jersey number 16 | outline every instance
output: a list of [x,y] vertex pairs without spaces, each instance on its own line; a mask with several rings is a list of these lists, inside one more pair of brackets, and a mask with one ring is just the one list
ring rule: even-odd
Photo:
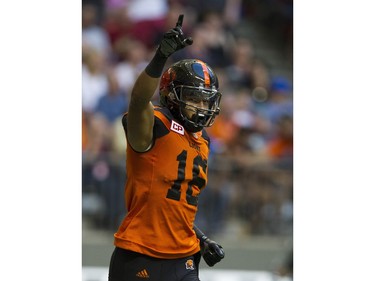
[[[193,169],[192,173],[193,177],[191,181],[188,182],[188,186],[186,194],[186,199],[188,204],[195,206],[197,206],[198,200],[198,196],[193,196],[193,191],[192,186],[195,185],[200,189],[205,186],[206,180],[198,176],[200,171],[199,167],[201,167],[204,173],[206,173],[207,165],[207,161],[203,159],[199,155],[194,158],[193,163]],[[183,150],[177,157],[178,165],[178,173],[177,178],[174,183],[168,191],[166,197],[173,200],[179,201],[181,196],[181,184],[185,179],[185,175],[187,155],[187,151]]]

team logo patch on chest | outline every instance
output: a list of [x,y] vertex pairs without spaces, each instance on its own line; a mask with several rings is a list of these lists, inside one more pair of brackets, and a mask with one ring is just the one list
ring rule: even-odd
[[170,129],[175,132],[179,134],[184,135],[184,127],[173,120],[172,121]]
[[185,264],[187,270],[194,270],[194,263],[192,259],[188,259]]

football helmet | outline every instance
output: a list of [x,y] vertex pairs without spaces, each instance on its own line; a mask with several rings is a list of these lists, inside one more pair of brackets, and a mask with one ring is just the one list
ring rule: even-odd
[[221,98],[221,94],[218,89],[219,85],[217,77],[212,68],[202,61],[195,59],[185,59],[175,63],[164,72],[161,78],[159,90],[160,90],[160,101],[161,105],[167,107],[175,118],[180,121],[186,130],[190,132],[197,132],[201,130],[205,127],[211,126],[214,122],[215,117],[219,114],[220,110],[219,106]]

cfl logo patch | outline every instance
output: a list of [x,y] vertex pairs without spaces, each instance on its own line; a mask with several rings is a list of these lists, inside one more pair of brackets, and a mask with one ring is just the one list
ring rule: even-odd
[[188,259],[185,264],[187,270],[194,270],[194,263],[192,259]]
[[173,120],[172,119],[171,127],[170,129],[175,132],[179,134],[184,135],[184,127]]

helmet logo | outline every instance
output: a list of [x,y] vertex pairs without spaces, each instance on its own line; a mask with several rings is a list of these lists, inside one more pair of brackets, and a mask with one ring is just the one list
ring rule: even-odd
[[168,87],[173,80],[175,79],[176,75],[175,71],[173,69],[169,68],[162,76],[160,84],[160,89],[164,89]]
[[173,120],[172,121],[170,129],[175,132],[181,135],[184,135],[184,127]]

